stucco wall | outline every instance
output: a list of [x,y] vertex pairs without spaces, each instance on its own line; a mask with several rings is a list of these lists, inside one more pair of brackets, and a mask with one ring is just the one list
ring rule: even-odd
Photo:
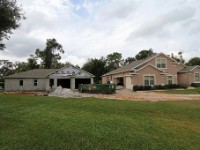
[[102,77],[102,84],[105,84],[109,81],[111,81],[115,84],[117,84],[117,78],[123,77],[124,82],[124,86],[126,86],[125,79],[126,81],[125,76],[129,75],[127,76],[131,75],[129,73],[131,72],[123,72],[125,73],[120,73],[112,75],[110,75]]
[[[19,90],[20,91],[33,91],[31,90],[38,91],[42,91],[46,90],[46,79],[37,79],[38,82],[36,83],[38,83],[37,86],[34,86],[34,80],[36,79],[5,79],[5,90],[8,91],[15,91]],[[23,86],[20,86],[19,83],[20,80],[23,80]]]
[[[148,75],[149,74],[155,75],[155,84],[158,85],[168,84],[167,80],[167,76],[172,76],[173,84],[178,84],[178,77],[177,72],[181,70],[185,67],[183,64],[179,64],[175,62],[174,62],[168,57],[162,54],[146,62],[145,63],[143,66],[149,64],[151,64],[156,67],[156,59],[159,58],[164,58],[167,60],[167,64],[165,69],[159,69],[166,73],[165,75],[161,75],[161,72],[158,70],[150,66],[146,67],[138,72],[138,75],[134,75],[130,78],[132,78],[132,85],[144,85],[144,82],[143,75],[146,74]],[[113,81],[113,83],[117,83],[115,81],[115,77],[116,78],[120,76],[124,77],[124,83],[126,86],[126,80],[125,76],[127,75],[130,76],[130,72],[125,72],[127,73],[123,73],[112,75],[102,77],[102,83],[104,84],[108,82],[106,81]]]
[[139,71],[137,75],[135,75],[132,77],[133,81],[133,85],[144,85],[144,75],[151,75],[155,76],[155,83],[153,84],[158,85],[166,84],[166,76],[164,75],[159,74],[161,73],[161,72],[155,68],[151,66],[148,66],[144,68]]
[[188,73],[179,73],[178,76],[178,83],[181,84],[185,84],[189,86],[189,77],[191,73],[190,74]]
[[199,73],[200,75],[200,67],[198,67],[196,68],[190,72],[186,73],[182,73],[178,74],[179,85],[180,84],[185,84],[189,86],[191,86],[192,83],[195,83],[195,73]]

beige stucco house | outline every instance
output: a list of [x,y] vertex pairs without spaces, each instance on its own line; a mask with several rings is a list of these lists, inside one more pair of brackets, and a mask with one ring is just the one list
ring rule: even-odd
[[171,56],[166,55],[163,53],[157,53],[159,54],[154,54],[146,59],[135,61],[129,64],[115,70],[107,73],[102,76],[102,83],[107,83],[111,81],[111,82],[119,85],[123,85],[124,87],[128,89],[132,89],[134,85],[149,85],[151,86],[156,85],[177,84],[186,84],[189,86],[193,83],[200,83],[200,67],[198,66],[192,66],[188,67],[183,64],[178,62],[170,57]]
[[94,75],[90,74],[90,73],[80,69],[73,66],[67,66],[60,69],[36,69],[28,71],[18,73],[11,75],[5,77],[5,90],[8,91],[47,91],[51,89],[49,88],[56,88],[57,86],[61,86],[64,88],[77,89],[79,84],[93,84],[93,81]]

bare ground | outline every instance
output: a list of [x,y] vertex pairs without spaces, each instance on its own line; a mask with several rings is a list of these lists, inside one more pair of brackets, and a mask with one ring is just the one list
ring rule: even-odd
[[83,94],[83,97],[94,97],[98,98],[115,99],[125,100],[142,101],[175,101],[192,100],[200,100],[200,94],[168,94],[160,92],[150,91],[142,91],[134,92],[131,90],[125,89],[121,89],[123,90],[118,90],[117,89],[116,94]]
[[[141,101],[150,101],[154,102],[159,101],[174,101],[193,100],[200,100],[200,94],[168,94],[160,92],[150,91],[140,91],[134,92],[131,90],[126,89],[122,89],[120,90],[116,90],[116,93],[114,94],[95,94],[79,93],[76,91],[80,96],[77,97],[77,96],[74,98],[85,97],[92,97],[106,99],[115,99],[124,100]],[[21,94],[38,95],[47,95],[47,93],[45,92],[2,92],[2,94]],[[63,96],[57,96],[66,98],[69,96],[65,95]]]

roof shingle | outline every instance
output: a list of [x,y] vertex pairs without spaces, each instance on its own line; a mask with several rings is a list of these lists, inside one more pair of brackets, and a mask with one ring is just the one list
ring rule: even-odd
[[23,72],[22,72],[7,76],[4,78],[46,78],[47,76],[48,75],[57,71],[59,69],[33,69],[35,70],[31,70]]
[[103,75],[104,76],[112,74],[120,73],[123,72],[130,71],[134,68],[145,63],[146,61],[151,59],[157,55],[159,54],[156,53],[152,55],[146,58],[146,59],[134,61],[133,62],[122,67],[115,70],[109,72]]

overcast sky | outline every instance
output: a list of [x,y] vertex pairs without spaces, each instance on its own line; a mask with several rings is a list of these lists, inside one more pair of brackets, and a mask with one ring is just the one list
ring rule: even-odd
[[65,53],[62,57],[62,62],[68,61],[75,65],[77,64],[81,66],[86,62],[87,58],[99,58],[102,56],[106,56],[113,52],[117,52],[122,53],[124,59],[131,56],[134,56],[141,50],[151,48],[156,52],[163,52],[167,54],[173,53],[176,54],[180,51],[183,51],[183,57],[187,60],[192,57],[196,56],[200,57],[200,0],[31,0],[17,0],[18,4],[22,4],[27,19],[21,22],[21,27],[12,33],[10,40],[6,41],[6,49],[0,52],[0,59],[7,59],[11,61],[26,61],[30,54],[34,54],[37,48],[44,49],[45,45],[46,39],[51,38],[55,38],[63,46]]

